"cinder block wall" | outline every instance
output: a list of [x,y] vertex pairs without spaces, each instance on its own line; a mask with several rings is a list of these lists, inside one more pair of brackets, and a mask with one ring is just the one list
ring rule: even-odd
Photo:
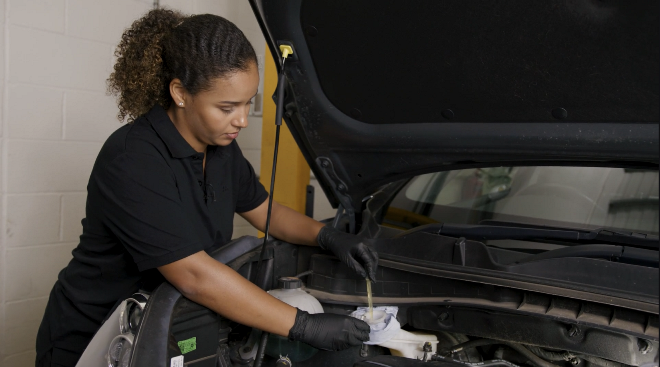
[[[124,29],[153,6],[154,0],[0,0],[0,176],[1,198],[0,243],[0,366],[33,366],[35,337],[49,293],[58,273],[68,262],[81,232],[88,176],[100,147],[110,133],[122,125],[115,118],[117,110],[113,99],[105,94],[105,81],[112,69],[114,48]],[[260,55],[264,55],[264,40],[247,1],[229,0],[161,0],[159,4],[190,13],[211,13],[221,15],[233,21],[244,31]],[[259,172],[259,153],[261,137],[261,118],[251,116],[249,129],[242,131],[239,142],[245,154]],[[257,232],[247,228],[245,222],[237,221],[237,235]]]

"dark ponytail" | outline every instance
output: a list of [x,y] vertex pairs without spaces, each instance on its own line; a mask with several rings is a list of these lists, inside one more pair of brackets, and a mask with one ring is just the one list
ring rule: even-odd
[[117,97],[119,110],[117,117],[122,122],[126,117],[130,123],[158,103],[165,109],[170,107],[172,100],[169,90],[171,79],[178,78],[189,93],[194,94],[209,88],[215,78],[222,77],[234,72],[247,70],[253,62],[256,66],[257,60],[254,50],[242,32],[232,23],[221,17],[209,14],[190,16],[186,16],[176,11],[165,9],[154,9],[133,23],[131,27],[124,32],[121,40],[115,51],[116,61],[113,72],[108,79],[108,92]]

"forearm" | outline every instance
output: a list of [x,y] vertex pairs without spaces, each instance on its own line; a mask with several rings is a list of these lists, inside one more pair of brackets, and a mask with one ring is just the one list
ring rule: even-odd
[[296,309],[271,296],[255,285],[247,280],[230,268],[202,252],[180,261],[195,262],[194,266],[167,270],[168,265],[159,269],[168,280],[187,298],[211,309],[221,315],[241,324],[257,328],[272,333],[286,337],[295,320]]
[[320,230],[324,224],[285,206],[274,202],[273,209],[271,217],[270,234],[274,237],[290,243],[304,245],[317,246],[317,237]]
[[264,331],[301,341],[324,350],[340,350],[359,345],[364,341],[369,339],[369,326],[364,322],[348,316],[321,313],[311,315],[286,304],[271,296],[225,265],[212,258],[203,250],[185,258],[157,268],[165,278],[181,292],[188,299],[207,307],[221,315],[246,326],[255,327]]

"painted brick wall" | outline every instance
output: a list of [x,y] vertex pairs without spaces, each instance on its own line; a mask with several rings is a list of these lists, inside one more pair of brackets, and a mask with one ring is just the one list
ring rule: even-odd
[[[0,236],[0,367],[33,366],[35,337],[49,293],[58,273],[68,262],[82,229],[80,222],[84,215],[87,180],[98,151],[109,134],[122,125],[115,119],[117,110],[113,99],[105,95],[105,81],[112,68],[114,48],[124,29],[153,6],[153,0],[0,0],[0,168],[1,205]],[[260,56],[264,54],[264,41],[247,1],[234,0],[161,0],[160,4],[189,13],[211,13],[221,15],[235,22],[249,38]],[[250,117],[250,127],[241,133],[239,141],[246,156],[259,172],[261,117]],[[236,235],[257,233],[243,221],[236,220]]]

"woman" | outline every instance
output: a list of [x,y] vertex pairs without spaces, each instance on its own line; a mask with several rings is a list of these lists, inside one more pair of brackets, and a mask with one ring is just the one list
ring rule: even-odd
[[[366,323],[346,316],[327,314],[310,315],[275,299],[228,267],[213,259],[207,254],[231,240],[234,212],[238,213],[262,232],[266,223],[268,195],[242,154],[235,140],[241,129],[246,127],[250,101],[256,93],[259,82],[255,52],[243,34],[230,22],[218,16],[200,15],[187,17],[171,10],[152,10],[125,31],[116,51],[117,61],[108,82],[110,91],[118,97],[119,119],[130,121],[110,136],[99,153],[89,180],[86,211],[80,243],[67,267],[61,271],[53,288],[37,339],[37,366],[74,366],[101,323],[119,302],[139,289],[151,290],[165,278],[186,297],[240,323],[304,342],[321,349],[340,350],[367,340],[369,328]],[[339,232],[274,202],[270,232],[276,238],[302,245],[318,245],[331,251],[360,274],[374,278],[378,256],[359,237]]]

